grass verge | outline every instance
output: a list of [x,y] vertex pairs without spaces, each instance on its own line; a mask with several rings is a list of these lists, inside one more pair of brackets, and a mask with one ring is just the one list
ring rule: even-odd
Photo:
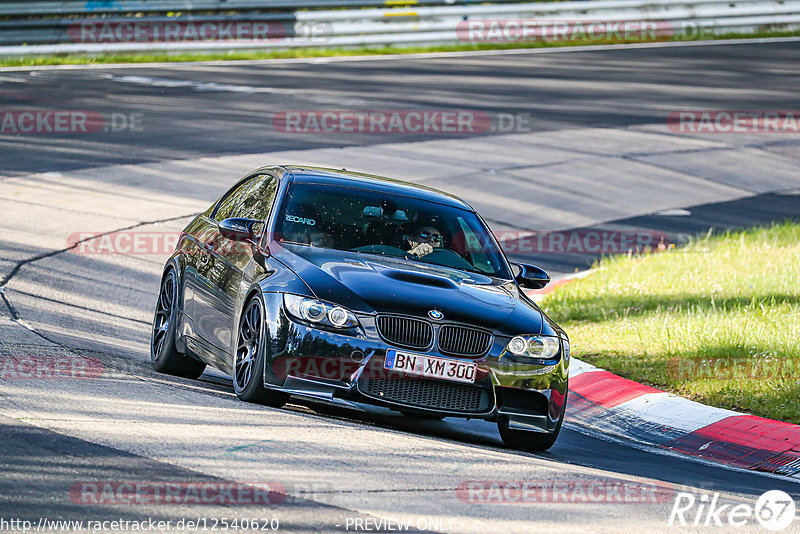
[[685,247],[654,254],[602,259],[599,271],[562,287],[544,300],[543,308],[569,332],[575,356],[615,373],[711,405],[752,413],[765,417],[800,424],[800,228],[800,224],[790,223],[697,239]]
[[[535,41],[519,43],[486,43],[440,46],[406,47],[387,46],[382,47],[340,48],[302,48],[279,50],[266,50],[174,53],[161,52],[145,53],[113,53],[97,55],[79,54],[58,54],[42,56],[30,56],[0,57],[0,67],[16,67],[62,65],[78,65],[136,63],[186,62],[195,61],[248,60],[359,56],[366,55],[412,54],[427,53],[494,50],[544,48],[612,44],[639,44],[642,40],[624,41],[601,40],[595,41],[580,40],[576,41]],[[800,31],[765,31],[754,33],[732,33],[714,36],[703,36],[703,39],[724,40],[751,38],[800,37]],[[676,41],[691,41],[696,39],[675,38]]]

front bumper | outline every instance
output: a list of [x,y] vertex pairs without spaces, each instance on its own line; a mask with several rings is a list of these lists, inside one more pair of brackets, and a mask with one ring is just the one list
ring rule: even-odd
[[408,375],[383,369],[387,349],[396,348],[381,339],[372,316],[358,315],[362,327],[345,333],[325,330],[297,322],[287,317],[281,305],[273,301],[273,316],[278,319],[270,326],[272,343],[264,375],[264,385],[301,396],[328,400],[338,398],[387,407],[400,411],[430,413],[454,417],[477,418],[493,421],[507,419],[510,428],[541,432],[553,432],[564,407],[568,383],[568,359],[561,357],[534,365],[512,363],[504,353],[508,338],[496,335],[488,353],[478,358],[455,358],[440,353],[434,349],[408,351],[436,357],[477,363],[475,384],[468,384]]

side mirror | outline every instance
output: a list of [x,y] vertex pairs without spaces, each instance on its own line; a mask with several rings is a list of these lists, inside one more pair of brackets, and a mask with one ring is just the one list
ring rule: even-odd
[[228,218],[218,223],[218,227],[221,234],[226,238],[235,241],[242,241],[247,242],[253,245],[257,245],[259,225],[263,226],[263,222],[244,218]]
[[527,264],[512,264],[512,268],[514,273],[515,279],[520,286],[530,289],[541,289],[551,282],[551,277],[546,271],[539,267]]

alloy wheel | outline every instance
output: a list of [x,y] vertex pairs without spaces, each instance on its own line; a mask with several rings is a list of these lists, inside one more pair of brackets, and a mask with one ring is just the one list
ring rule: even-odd
[[155,359],[159,359],[162,355],[165,344],[172,319],[176,290],[176,283],[174,271],[170,271],[162,283],[156,310],[151,341],[153,352]]
[[256,360],[261,343],[263,323],[263,318],[261,305],[259,299],[253,299],[244,311],[240,324],[239,339],[237,347],[234,373],[237,389],[242,390],[248,386],[252,378]]

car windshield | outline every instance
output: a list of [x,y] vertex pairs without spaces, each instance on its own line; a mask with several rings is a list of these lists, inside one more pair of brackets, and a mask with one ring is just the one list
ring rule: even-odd
[[279,212],[274,233],[277,241],[360,253],[399,257],[414,261],[469,271],[505,279],[511,278],[507,264],[485,225],[473,212],[433,202],[382,192],[314,184],[294,184],[290,185]]

